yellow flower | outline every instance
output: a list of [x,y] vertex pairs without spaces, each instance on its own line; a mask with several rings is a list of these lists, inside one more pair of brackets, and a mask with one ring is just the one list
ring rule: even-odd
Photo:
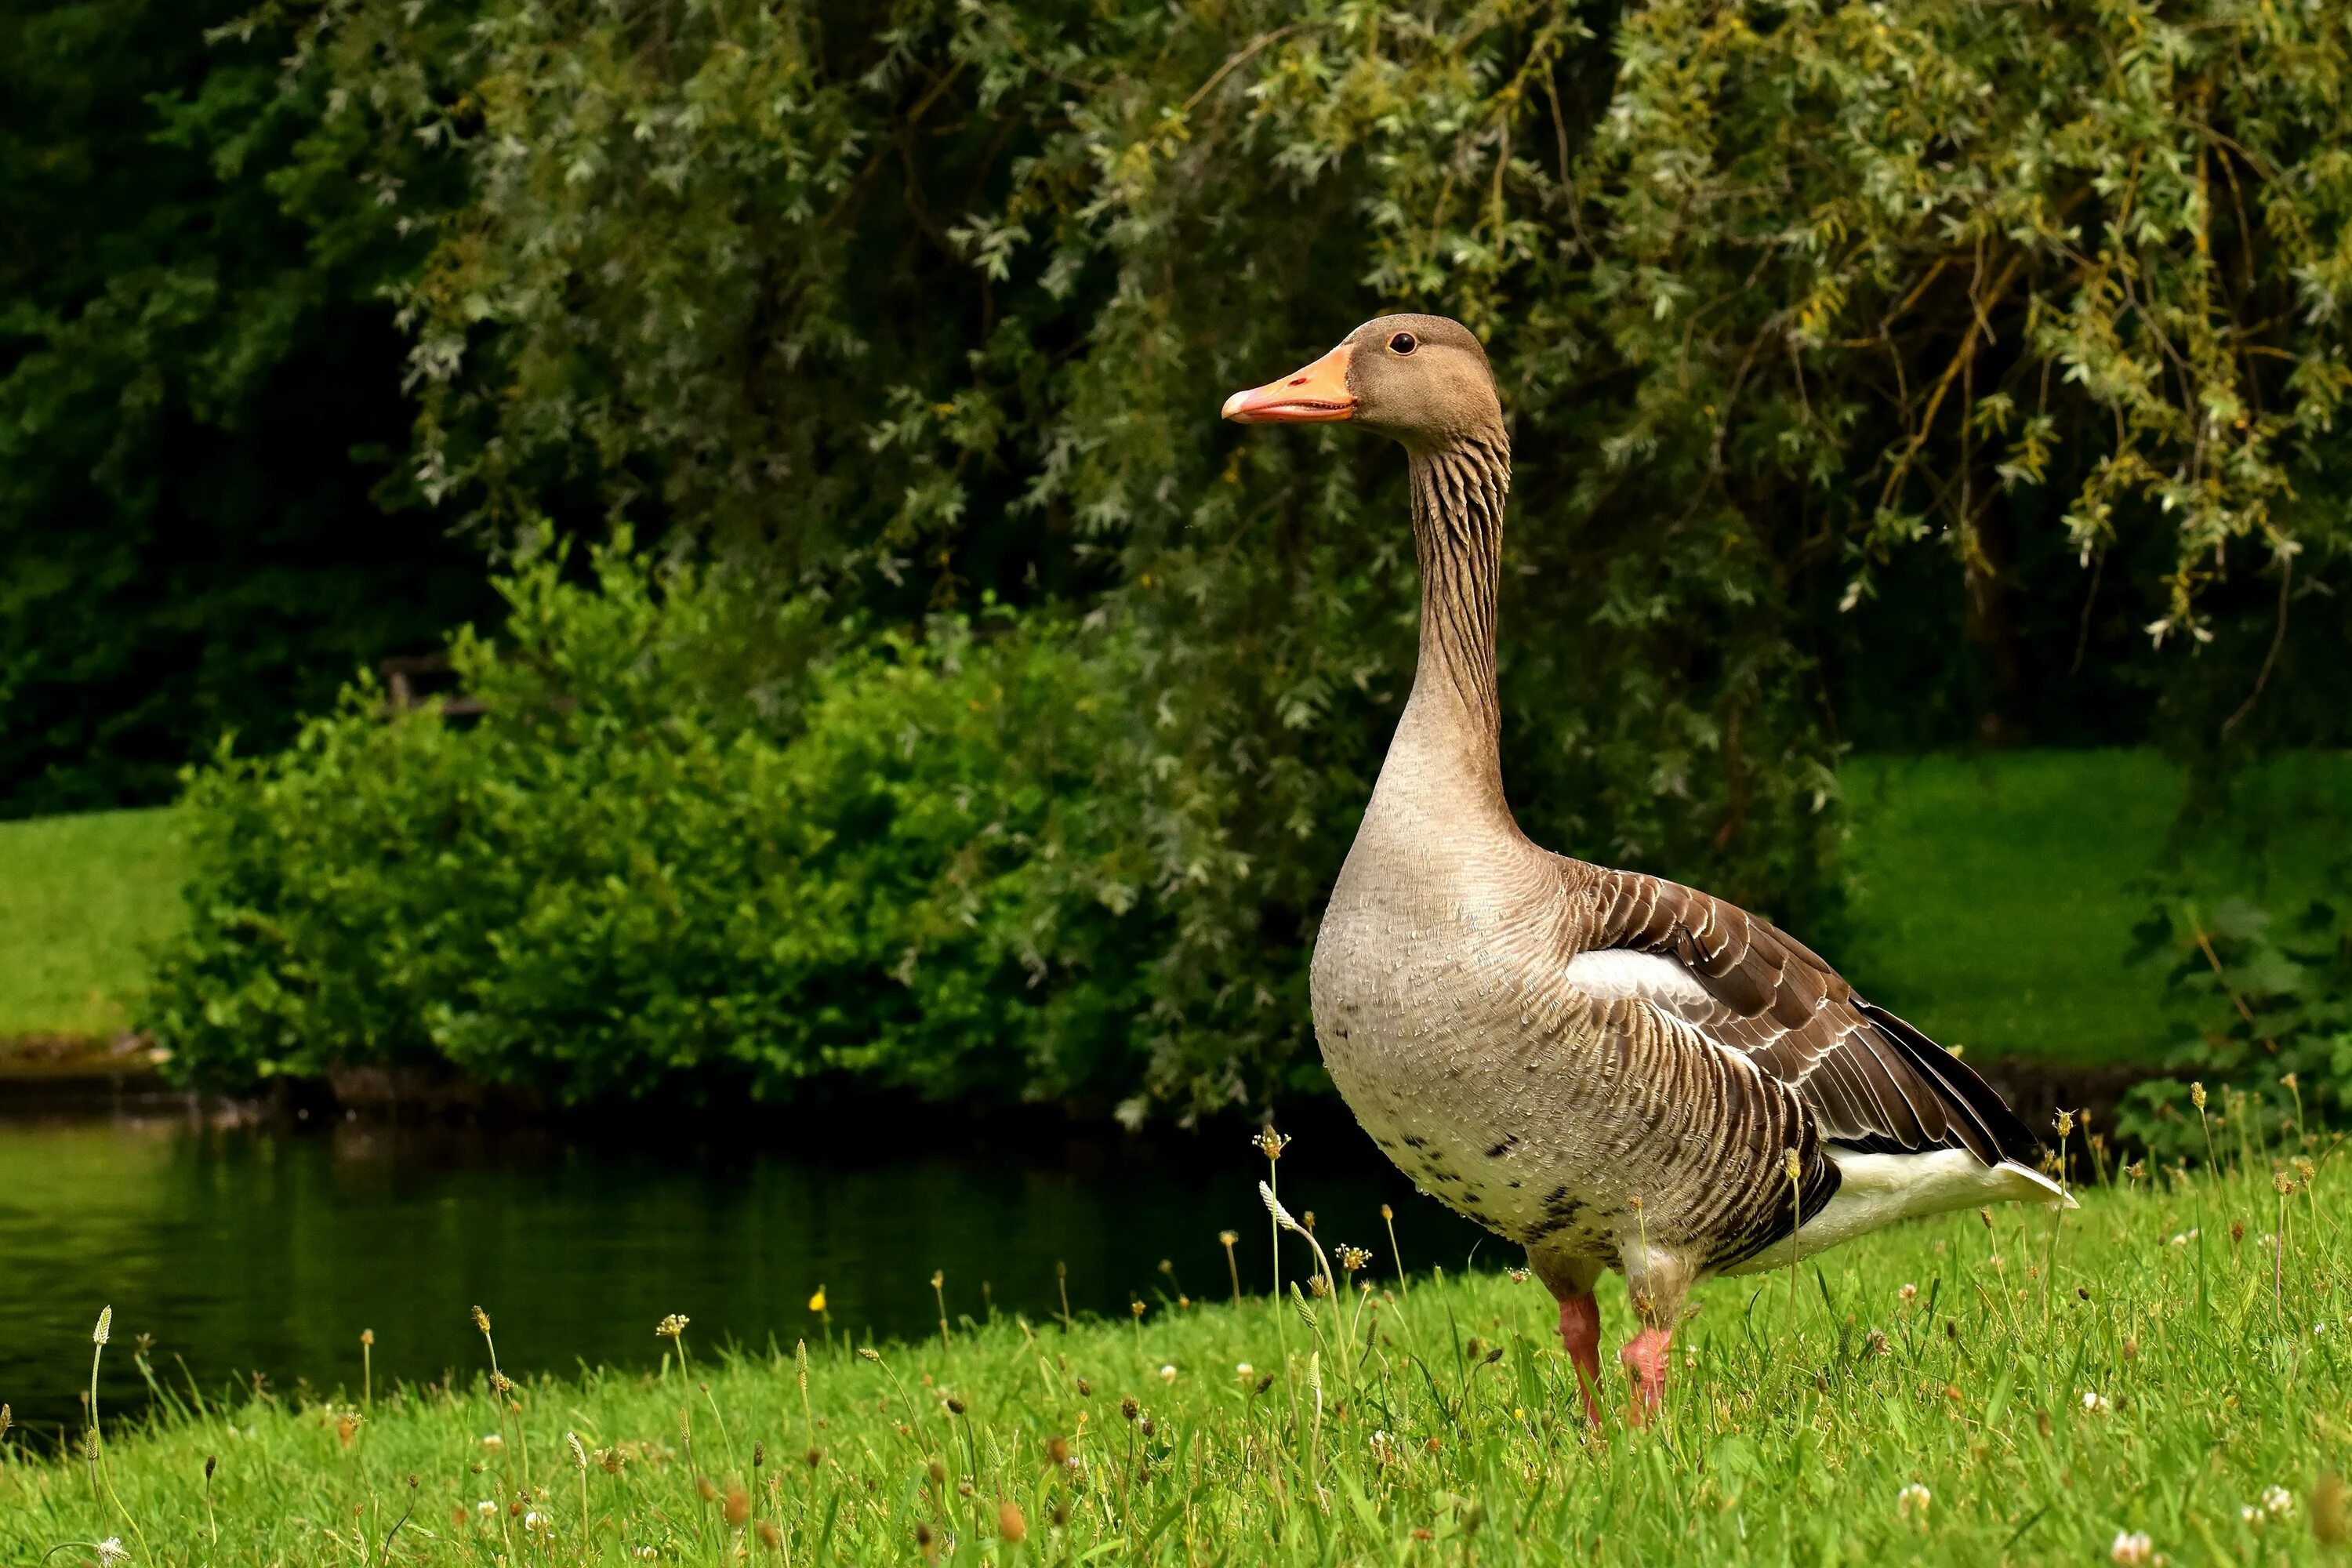
[[809,1300],[807,1308],[812,1312],[822,1313],[826,1310],[827,1302],[824,1288],[821,1285]]

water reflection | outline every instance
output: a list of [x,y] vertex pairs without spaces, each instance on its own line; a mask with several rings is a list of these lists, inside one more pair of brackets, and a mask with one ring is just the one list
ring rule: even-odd
[[[689,1314],[697,1342],[766,1345],[823,1331],[806,1302],[822,1283],[837,1331],[899,1338],[938,1331],[929,1275],[943,1268],[950,1314],[1057,1314],[1056,1263],[1066,1263],[1073,1310],[1108,1313],[1181,1290],[1213,1300],[1231,1290],[1218,1229],[1237,1229],[1243,1288],[1263,1289],[1268,1270],[1265,1217],[1254,1186],[1264,1169],[1238,1130],[1170,1146],[1108,1137],[1017,1136],[926,1153],[894,1153],[852,1133],[749,1151],[732,1141],[678,1149],[577,1141],[541,1131],[484,1132],[352,1122],[313,1134],[163,1118],[0,1122],[0,1384],[21,1424],[76,1426],[99,1308],[116,1309],[101,1399],[118,1412],[147,1402],[131,1352],[144,1332],[158,1377],[213,1391],[258,1372],[278,1386],[357,1387],[360,1331],[373,1329],[376,1377],[432,1381],[480,1364],[466,1309],[478,1301],[495,1314],[501,1363],[509,1370],[568,1371],[582,1362],[645,1366],[658,1359],[653,1324],[670,1311]],[[1283,1194],[1295,1209],[1318,1211],[1321,1236],[1390,1251],[1377,1209],[1390,1202],[1409,1263],[1460,1265],[1483,1235],[1415,1194],[1350,1126],[1316,1126],[1282,1162]],[[1480,1257],[1496,1263],[1503,1249],[1488,1237]]]

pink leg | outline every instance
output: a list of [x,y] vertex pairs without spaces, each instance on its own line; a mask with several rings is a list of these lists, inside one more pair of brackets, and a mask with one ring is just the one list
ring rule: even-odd
[[1635,1426],[1642,1424],[1659,1407],[1663,1400],[1670,1358],[1671,1333],[1667,1331],[1653,1327],[1641,1328],[1620,1352],[1620,1360],[1626,1369],[1633,1385],[1633,1403],[1631,1417]]
[[1575,1369],[1590,1424],[1599,1426],[1602,1418],[1599,1394],[1600,1363],[1600,1317],[1597,1301],[1589,1287],[1579,1296],[1559,1299],[1559,1331],[1566,1351]]

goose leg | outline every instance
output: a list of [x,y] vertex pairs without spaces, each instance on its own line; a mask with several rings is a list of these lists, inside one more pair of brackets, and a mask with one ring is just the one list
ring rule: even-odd
[[1580,1297],[1559,1299],[1559,1331],[1563,1345],[1576,1371],[1589,1422],[1598,1427],[1603,1416],[1599,1395],[1600,1377],[1600,1317],[1597,1300],[1589,1287]]
[[1592,1288],[1601,1269],[1598,1262],[1538,1255],[1530,1251],[1530,1265],[1559,1303],[1559,1330],[1564,1348],[1575,1370],[1589,1421],[1596,1426],[1601,1423],[1600,1342],[1600,1312]]

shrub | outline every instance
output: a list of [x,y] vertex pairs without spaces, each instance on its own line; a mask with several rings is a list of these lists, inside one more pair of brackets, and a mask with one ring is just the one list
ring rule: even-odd
[[1145,958],[1161,942],[1138,849],[1114,831],[1134,813],[1102,766],[1121,715],[1116,649],[1044,616],[935,619],[920,635],[845,636],[805,597],[765,605],[753,582],[722,571],[657,570],[622,539],[593,556],[593,584],[568,580],[556,554],[530,558],[499,584],[512,616],[500,643],[462,632],[450,646],[462,692],[484,706],[470,724],[434,704],[391,717],[365,681],[275,757],[218,756],[190,778],[193,928],[163,955],[147,1020],[188,1078],[236,1086],[352,1063],[399,1064],[444,1058],[474,1077],[573,1101],[699,1081],[775,1100],[826,1075],[936,1096],[1064,1096],[1134,1085]]
[[[2135,1087],[2125,1106],[2120,1129],[2164,1157],[2210,1157],[2209,1132],[2248,1159],[2257,1152],[2299,1152],[2314,1127],[2352,1119],[2352,903],[2315,899],[2288,920],[2245,900],[2229,900],[2207,909],[2191,899],[2175,896],[2159,903],[2142,933],[2151,950],[2169,955],[2167,1000],[2177,1022],[2166,1059],[2181,1076]],[[2200,1120],[2190,1083],[2215,1085],[2224,1103]]]

